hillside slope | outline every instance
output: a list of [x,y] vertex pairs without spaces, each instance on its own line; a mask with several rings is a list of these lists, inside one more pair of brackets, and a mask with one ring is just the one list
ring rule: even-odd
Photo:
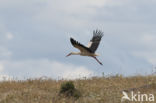
[[[31,79],[23,81],[13,81],[9,82],[9,81],[0,82],[0,103],[121,103],[121,97],[123,96],[122,91],[125,90],[129,95],[132,90],[136,93],[142,94],[146,93],[147,94],[153,94],[155,97],[155,102],[150,102],[152,103],[156,103],[156,76],[140,76],[128,77],[116,76],[113,76],[109,77],[93,77],[89,79],[77,80],[73,80],[75,87],[81,92],[82,96],[78,99],[77,100],[71,97],[62,97],[58,96],[60,88],[61,83],[68,81],[66,80],[57,80],[59,81],[48,79],[44,80],[40,79]],[[131,103],[133,102],[127,101],[123,101],[123,103]],[[142,102],[145,103],[150,103],[148,102]],[[135,103],[134,100],[133,103]]]

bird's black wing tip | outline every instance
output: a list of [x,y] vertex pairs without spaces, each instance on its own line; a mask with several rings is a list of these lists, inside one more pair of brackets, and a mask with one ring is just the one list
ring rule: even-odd
[[73,40],[72,36],[71,38],[70,36],[70,40]]
[[78,42],[71,37],[70,40],[72,45],[74,45],[78,43]]
[[75,41],[71,36],[70,39],[71,42]]
[[101,37],[105,34],[104,33],[102,30],[98,29],[94,30],[93,31],[93,35],[95,36],[100,35]]

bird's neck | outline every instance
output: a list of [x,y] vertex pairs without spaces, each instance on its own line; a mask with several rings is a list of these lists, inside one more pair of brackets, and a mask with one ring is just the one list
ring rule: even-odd
[[72,55],[80,55],[80,52],[71,52]]

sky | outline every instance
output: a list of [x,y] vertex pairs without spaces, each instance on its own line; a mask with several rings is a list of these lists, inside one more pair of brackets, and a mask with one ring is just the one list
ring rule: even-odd
[[[22,79],[25,78],[35,78],[44,76],[56,79],[62,78],[73,79],[82,77],[101,76],[103,72],[106,75],[112,75],[121,74],[125,76],[138,75],[138,74],[143,75],[151,74],[154,70],[153,69],[156,65],[156,26],[156,12],[155,14],[156,6],[156,0],[0,0],[0,75],[5,76]],[[71,45],[69,38],[72,37],[86,46],[92,37],[92,33],[94,29],[99,29],[104,32],[104,36],[97,51],[100,55],[98,58],[103,64],[103,66],[99,65],[93,58],[77,56],[65,57],[69,52],[77,52],[78,50]]]

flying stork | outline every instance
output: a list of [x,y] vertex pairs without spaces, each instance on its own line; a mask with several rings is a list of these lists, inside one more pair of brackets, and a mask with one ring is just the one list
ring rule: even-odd
[[73,52],[69,53],[66,57],[67,57],[71,55],[77,55],[86,56],[93,57],[99,64],[104,65],[95,57],[100,55],[96,54],[95,53],[95,52],[97,49],[100,43],[101,39],[103,36],[103,32],[99,30],[94,30],[93,32],[93,36],[88,45],[89,46],[85,46],[80,43],[72,38],[70,38],[70,41],[72,45],[76,48],[80,50],[80,52]]

